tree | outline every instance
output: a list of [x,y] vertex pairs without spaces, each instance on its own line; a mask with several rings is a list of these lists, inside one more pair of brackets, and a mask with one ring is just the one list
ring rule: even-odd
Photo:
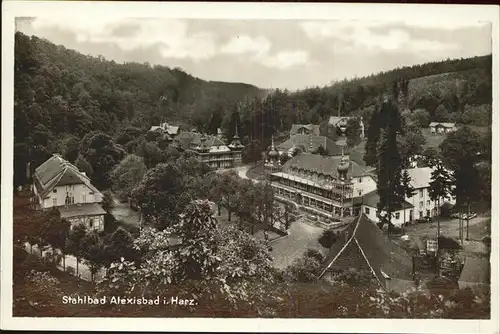
[[379,143],[380,135],[382,124],[382,118],[380,113],[381,109],[374,111],[371,116],[367,131],[367,138],[365,146],[365,153],[363,158],[367,166],[375,166],[377,163],[377,151]]
[[295,260],[290,266],[285,269],[286,276],[289,280],[299,282],[312,282],[316,281],[322,265],[324,260],[322,254],[315,250],[310,249],[305,252],[301,257]]
[[[127,295],[135,291],[142,291],[143,295],[158,295],[159,291],[173,290],[196,296],[197,300],[205,297],[208,301],[217,296],[222,296],[233,307],[243,302],[249,302],[258,307],[257,300],[263,300],[268,292],[262,291],[262,284],[272,284],[274,279],[270,256],[265,245],[243,232],[231,227],[218,229],[209,202],[196,200],[187,205],[178,223],[171,228],[159,232],[153,229],[144,229],[134,243],[136,248],[142,251],[142,260],[138,263],[127,261],[123,258],[118,262],[111,264],[107,275],[99,285],[100,290],[106,293],[113,292]],[[174,230],[181,243],[177,248],[172,248],[171,239]]]
[[79,155],[75,162],[75,166],[80,170],[78,171],[84,172],[88,177],[92,177],[93,173],[93,171],[92,167],[88,162],[83,156]]
[[155,141],[144,141],[138,145],[135,152],[138,157],[143,157],[145,165],[148,169],[152,168],[158,164],[158,163],[163,162],[163,153],[158,146]]
[[160,229],[170,226],[178,221],[179,215],[184,209],[191,199],[184,193],[184,174],[175,163],[161,163],[147,171],[139,185],[132,191],[132,196],[137,202],[145,219]]
[[361,130],[360,119],[356,117],[357,118],[351,118],[348,120],[345,133],[347,138],[347,145],[350,147],[354,147],[358,145],[361,141],[362,140],[361,135]]
[[410,118],[415,124],[421,128],[425,128],[429,127],[430,123],[430,114],[424,109],[416,109],[410,114]]
[[429,185],[429,196],[431,200],[437,203],[438,216],[437,233],[437,237],[440,237],[440,217],[439,219],[441,204],[441,199],[447,197],[451,192],[451,177],[448,172],[444,167],[442,163],[439,163],[433,171],[431,175],[431,181]]
[[480,196],[481,192],[481,179],[476,166],[481,153],[484,148],[481,144],[481,139],[478,133],[469,127],[465,126],[459,128],[457,131],[450,133],[440,145],[440,147],[445,165],[451,169],[454,181],[454,188],[453,193],[457,201],[457,205],[461,212],[465,206],[467,213],[467,233],[468,235],[469,215],[470,207],[471,203],[481,200]]
[[69,254],[75,255],[77,262],[76,273],[78,276],[78,265],[80,260],[84,253],[83,241],[86,235],[86,228],[83,224],[79,224],[74,227],[70,232],[68,238],[66,242],[66,248]]
[[99,270],[104,264],[106,259],[105,254],[105,247],[102,240],[99,236],[97,232],[93,231],[85,235],[81,242],[81,247],[80,254],[83,259],[83,262],[88,265],[90,270],[91,276],[91,281],[94,281],[96,274]]
[[87,134],[82,140],[80,147],[80,153],[88,162],[92,167],[93,172],[92,177],[93,184],[99,189],[108,189],[111,185],[111,181],[110,174],[115,165],[120,162],[126,153],[123,148],[115,144],[111,136],[103,133],[96,132]]
[[401,129],[401,125],[400,114],[396,104],[392,99],[386,99],[382,105],[380,113],[383,117],[383,124],[381,136],[381,142],[378,151],[378,163],[376,168],[377,176],[377,192],[380,198],[377,208],[379,212],[385,212],[386,216],[380,221],[382,226],[387,221],[390,233],[392,229],[392,213],[399,208],[401,204],[405,199],[405,195],[406,191],[405,186],[402,182],[402,169],[404,162],[400,154],[397,140],[397,136]]
[[437,122],[446,122],[450,120],[450,116],[448,111],[442,104],[438,106],[434,114],[433,120]]
[[131,195],[133,189],[140,183],[146,172],[147,168],[144,162],[143,158],[129,153],[111,172],[112,188],[113,190],[122,201],[128,199]]
[[111,213],[111,211],[115,206],[113,195],[110,191],[104,191],[103,193],[102,206],[104,210],[108,213]]
[[338,234],[336,233],[332,230],[325,230],[317,241],[325,248],[330,249],[333,244],[335,243],[338,238]]

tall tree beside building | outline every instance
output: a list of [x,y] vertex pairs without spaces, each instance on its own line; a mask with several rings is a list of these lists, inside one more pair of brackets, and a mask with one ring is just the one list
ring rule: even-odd
[[[465,211],[469,213],[471,204],[486,200],[482,196],[481,186],[483,177],[479,174],[477,165],[478,161],[482,158],[485,147],[481,143],[481,138],[479,134],[468,126],[463,126],[456,131],[449,134],[440,146],[444,162],[452,170],[453,174],[455,188],[453,192],[457,201],[457,205],[461,211]],[[469,214],[467,214],[467,228],[469,224]]]
[[431,179],[429,191],[429,198],[437,204],[438,212],[437,219],[438,217],[437,232],[437,237],[441,236],[440,235],[440,213],[439,211],[441,207],[441,198],[447,197],[451,192],[451,177],[447,170],[444,167],[442,163],[439,163],[434,170],[431,175]]
[[379,143],[381,128],[381,123],[380,106],[378,109],[374,110],[371,116],[367,131],[367,140],[365,146],[365,153],[363,158],[367,166],[375,166],[377,162],[377,151]]
[[390,98],[385,98],[381,106],[380,113],[380,118],[382,122],[380,140],[380,145],[377,150],[378,162],[376,166],[377,176],[377,192],[380,198],[377,208],[379,212],[384,212],[387,214],[382,217],[380,225],[382,228],[387,222],[390,233],[393,226],[391,221],[393,212],[397,210],[405,200],[405,196],[409,191],[409,184],[403,182],[403,170],[404,162],[400,153],[400,148],[398,144],[398,136],[402,131],[401,113],[398,107],[397,100],[397,83],[394,84],[394,95]]
[[361,130],[360,119],[356,117],[354,118],[350,118],[347,123],[345,134],[346,134],[347,141],[347,145],[350,147],[354,147],[358,145],[361,141],[362,140],[361,135]]

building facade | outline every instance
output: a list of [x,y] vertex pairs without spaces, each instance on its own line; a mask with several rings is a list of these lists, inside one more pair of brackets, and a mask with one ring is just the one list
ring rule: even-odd
[[242,157],[242,152],[244,147],[241,143],[237,132],[228,146],[222,140],[217,137],[196,132],[190,131],[192,132],[181,132],[176,139],[184,150],[188,150],[195,153],[197,158],[201,161],[205,163],[210,167],[216,169],[232,168],[241,165]]
[[104,229],[104,217],[106,213],[102,208],[100,204],[104,196],[91,183],[89,178],[75,166],[64,159],[58,154],[54,154],[52,157],[35,169],[33,176],[33,184],[32,188],[34,195],[32,201],[36,209],[44,210],[54,208],[58,209],[62,217],[69,221],[72,227],[80,223],[85,225],[87,229],[100,231]]
[[162,122],[159,126],[152,126],[149,131],[157,131],[167,135],[172,138],[176,137],[180,132],[180,127],[171,125],[166,122]]
[[320,136],[320,130],[319,125],[309,124],[293,124],[291,129],[290,132],[290,138],[297,134],[308,135]]
[[[368,219],[375,223],[379,222],[378,204],[380,199],[376,191],[375,190],[363,196],[362,200],[361,209],[362,213],[365,214]],[[400,228],[406,224],[412,221],[414,216],[414,209],[413,205],[405,201],[401,206],[392,213],[391,223],[396,226]],[[383,216],[387,213],[383,211],[379,214]]]
[[302,153],[286,162],[282,168],[277,168],[270,176],[272,186],[278,198],[293,203],[302,209],[320,217],[331,219],[338,219],[354,215],[354,201],[357,194],[362,194],[373,190],[376,186],[376,182],[367,170],[362,168],[354,162],[350,161],[347,155],[332,157],[306,153]]
[[457,129],[456,125],[455,123],[441,122],[431,122],[429,126],[431,134],[445,134],[456,131]]

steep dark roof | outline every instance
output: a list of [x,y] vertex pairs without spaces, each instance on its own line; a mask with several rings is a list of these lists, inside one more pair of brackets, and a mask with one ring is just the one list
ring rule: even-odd
[[55,154],[37,168],[35,169],[34,176],[34,183],[40,197],[44,197],[57,186],[84,184],[96,193],[100,193],[91,183],[89,178],[78,170],[78,168],[67,161],[57,154]]
[[[373,191],[366,194],[362,197],[362,204],[365,205],[376,208],[380,200],[380,198],[376,190]],[[404,209],[413,208],[414,206],[406,201],[404,201],[399,209]]]
[[363,269],[369,269],[380,284],[385,288],[385,279],[384,274],[392,278],[412,280],[412,262],[410,257],[404,250],[388,239],[378,227],[368,219],[367,215],[361,214],[347,227],[344,233],[348,233],[346,238],[342,233],[338,241],[331,247],[319,276],[320,278],[329,270],[345,270],[350,268]]
[[[197,132],[182,131],[176,138],[180,143],[183,147],[185,149],[191,148],[192,145],[199,145],[201,142],[202,134]],[[217,146],[226,146],[226,144],[220,139],[214,136],[209,135],[205,135],[205,139],[206,139],[205,143],[208,147]]]
[[[342,147],[334,142],[330,139],[326,137],[322,136],[310,135],[296,134],[284,142],[278,145],[277,149],[281,151],[286,151],[290,150],[294,146],[298,147],[301,146],[307,151],[305,152],[310,152],[311,148],[311,140],[312,142],[312,150],[314,150],[321,146],[327,151],[327,155],[332,156],[338,156],[342,154]],[[344,153],[348,154],[348,147],[344,148]]]
[[319,136],[320,134],[320,129],[319,125],[309,124],[293,124],[291,129],[290,132],[290,136],[292,136],[298,134],[299,129],[304,128],[305,128],[310,131],[313,135]]
[[[324,156],[306,153],[302,153],[287,161],[284,165],[282,171],[285,172],[292,172],[291,170],[295,168],[303,169],[307,171],[313,171],[332,176],[334,178],[338,176],[337,166],[341,164],[341,156]],[[360,166],[353,161],[349,161],[350,165],[348,172],[348,176],[357,177],[368,175],[371,175],[368,170]]]
[[479,257],[467,257],[464,264],[459,280],[459,282],[477,283],[490,284],[490,262],[489,258]]

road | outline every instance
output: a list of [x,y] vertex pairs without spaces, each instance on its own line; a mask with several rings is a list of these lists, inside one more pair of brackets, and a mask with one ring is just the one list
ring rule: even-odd
[[318,243],[318,239],[324,231],[322,228],[313,226],[303,222],[303,217],[291,224],[289,231],[290,235],[269,243],[272,248],[271,254],[273,258],[274,266],[278,268],[283,269],[292,264],[294,260],[301,257],[307,249],[316,249],[323,253],[327,251]]

